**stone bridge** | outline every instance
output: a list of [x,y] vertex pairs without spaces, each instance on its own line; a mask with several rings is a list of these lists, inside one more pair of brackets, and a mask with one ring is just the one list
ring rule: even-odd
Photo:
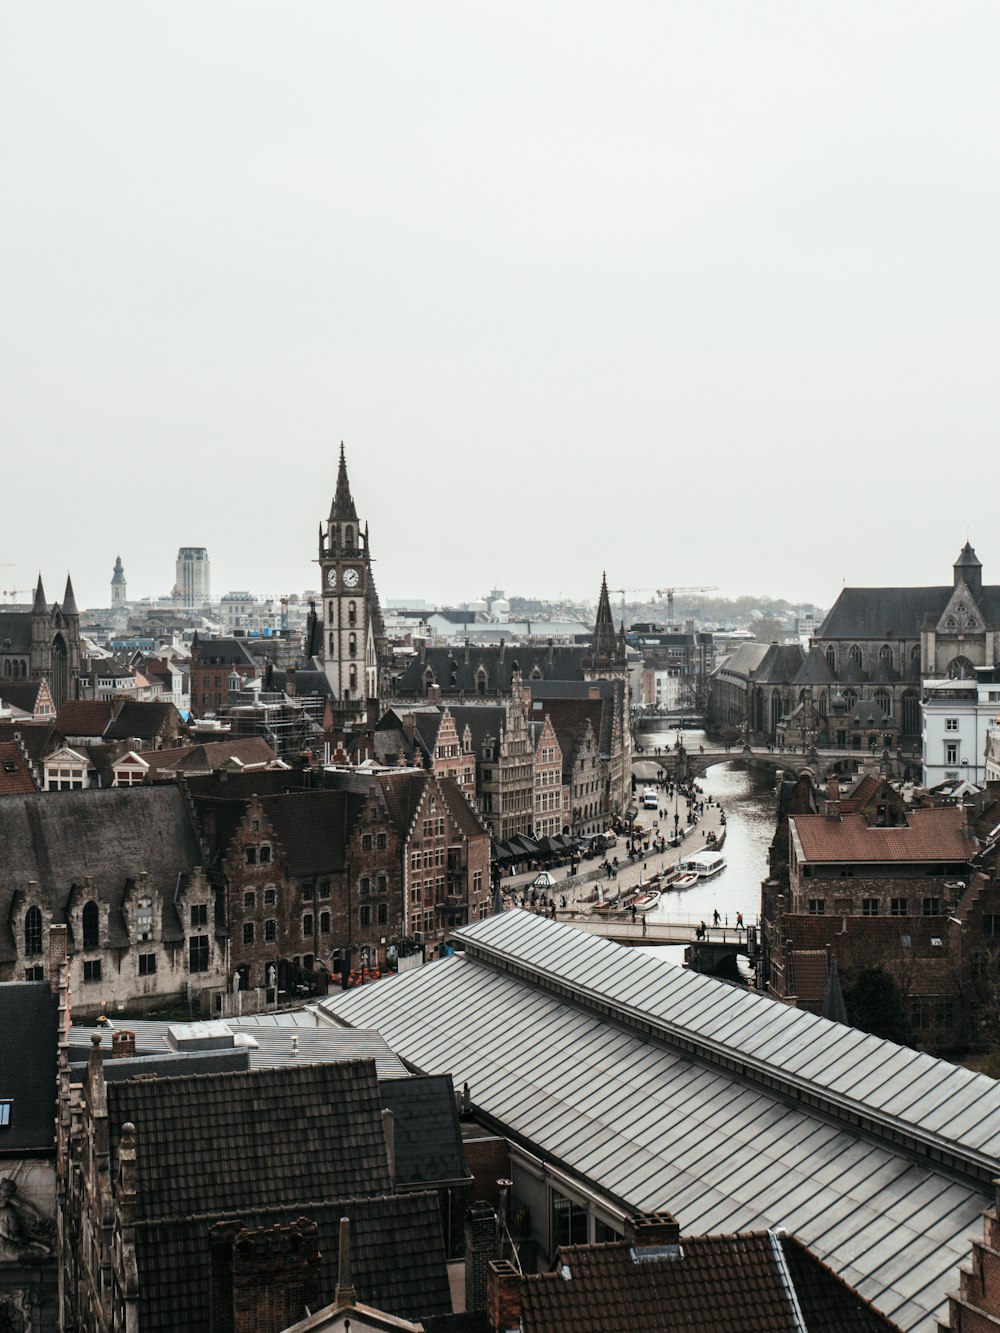
[[[699,778],[713,765],[730,760],[740,761],[750,767],[797,773],[808,767],[821,777],[832,770],[849,779],[857,774],[864,763],[872,763],[872,756],[866,752],[833,748],[803,752],[801,748],[778,750],[763,746],[751,747],[706,743],[683,752],[684,776]],[[633,749],[632,772],[637,783],[659,778],[675,778],[680,753],[674,749],[638,753]],[[914,772],[919,771],[919,760],[914,756],[903,753],[891,755],[893,776],[900,776],[908,766]]]

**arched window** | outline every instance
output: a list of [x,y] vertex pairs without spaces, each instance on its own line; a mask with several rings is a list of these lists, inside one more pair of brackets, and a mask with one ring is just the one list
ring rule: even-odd
[[331,914],[325,911],[320,914],[320,932],[323,934],[329,934],[331,927]]
[[476,694],[485,696],[487,687],[487,677],[485,669],[481,666],[477,671],[476,676]]
[[842,692],[849,711],[854,708],[854,707],[858,701],[858,694],[856,690],[851,689],[847,689]]
[[919,698],[916,692],[912,690],[907,690],[902,697],[902,734],[906,737],[911,738],[920,734],[920,719]]
[[874,702],[886,718],[891,718],[892,714],[892,701],[889,692],[884,690],[875,691],[874,698]]
[[96,949],[99,945],[99,916],[97,904],[91,900],[84,905],[82,916],[83,949],[88,950]]
[[348,604],[348,623],[351,627],[356,624],[357,617],[356,602],[350,601]]
[[10,679],[12,672],[11,662],[9,660],[5,662],[3,671],[4,677]]
[[957,628],[957,622],[954,616],[949,616],[945,622],[945,627],[948,629],[953,629]]
[[781,697],[779,691],[773,691],[771,698],[771,718],[770,729],[772,732],[776,731],[781,719],[782,711]]
[[853,644],[849,651],[849,660],[861,669],[863,662],[863,656],[862,651],[859,645]]
[[880,661],[887,662],[890,667],[892,667],[894,658],[892,645],[885,643],[880,646],[879,655]]
[[344,539],[346,548],[349,550],[353,550],[354,546],[354,531],[353,527],[349,526],[345,528],[345,534]]
[[967,680],[975,679],[975,670],[971,662],[966,658],[962,656],[958,656],[952,660],[948,668],[948,675],[950,679]]
[[966,627],[969,629],[974,629],[978,628],[978,624],[975,617],[969,617],[966,623]]
[[350,657],[353,658],[357,656],[357,639],[356,634],[352,633],[349,635],[348,646],[348,652]]
[[352,663],[349,669],[349,691],[353,694],[357,687],[357,667]]
[[24,922],[24,951],[26,955],[36,955],[42,953],[42,917],[39,908],[32,906],[26,912]]
[[836,652],[834,647],[831,643],[826,650],[826,659],[831,671],[836,671]]
[[818,701],[818,710],[820,717],[827,717],[828,701],[826,690],[820,693]]
[[533,680],[542,680],[542,673],[537,664],[536,663],[533,667],[529,678]]

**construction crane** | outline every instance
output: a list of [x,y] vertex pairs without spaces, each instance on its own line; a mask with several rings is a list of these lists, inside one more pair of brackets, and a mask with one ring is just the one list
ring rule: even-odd
[[23,593],[31,590],[26,589],[15,589],[3,590],[3,596],[6,598],[11,598]]
[[658,597],[666,596],[668,611],[668,624],[673,627],[674,619],[674,593],[703,593],[718,590],[716,585],[693,587],[673,587],[656,590]]
[[650,588],[608,588],[609,594],[621,594],[621,617],[624,621],[626,613],[626,593],[633,593],[652,592],[657,590]]

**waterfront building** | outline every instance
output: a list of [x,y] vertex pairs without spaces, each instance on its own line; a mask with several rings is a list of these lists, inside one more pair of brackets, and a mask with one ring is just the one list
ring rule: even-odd
[[929,789],[947,781],[964,780],[979,786],[988,779],[988,735],[1000,709],[1000,667],[976,668],[971,678],[924,678],[922,685],[922,783]]
[[174,597],[182,607],[189,609],[201,608],[209,604],[211,599],[210,563],[207,548],[186,546],[179,549],[176,561]]

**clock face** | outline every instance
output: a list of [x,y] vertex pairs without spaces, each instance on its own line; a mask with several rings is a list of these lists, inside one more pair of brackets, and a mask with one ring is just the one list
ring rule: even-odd
[[336,585],[336,570],[331,568],[327,572],[326,578],[327,584],[331,588]]
[[344,571],[343,578],[344,585],[349,588],[356,588],[359,582],[359,571],[355,568],[349,568]]

